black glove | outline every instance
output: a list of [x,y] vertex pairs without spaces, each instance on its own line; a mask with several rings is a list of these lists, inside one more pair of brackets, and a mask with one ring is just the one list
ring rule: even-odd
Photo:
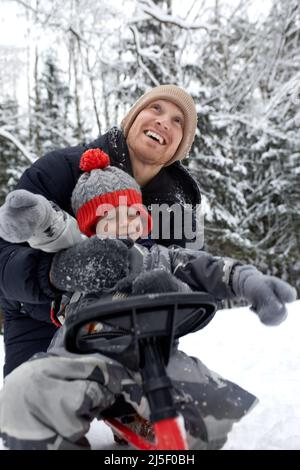
[[50,272],[50,281],[58,290],[73,292],[78,291],[84,293],[100,292],[106,289],[112,288],[119,280],[128,275],[129,271],[129,250],[125,243],[121,240],[109,239],[102,240],[94,236],[72,247],[58,253],[54,256]]
[[287,283],[273,276],[264,275],[253,266],[249,265],[237,266],[233,267],[231,286],[236,296],[241,297],[247,300],[251,303],[251,308],[259,317],[264,324],[271,325],[279,325],[287,316],[287,312],[285,303],[295,301],[297,296],[294,288]]

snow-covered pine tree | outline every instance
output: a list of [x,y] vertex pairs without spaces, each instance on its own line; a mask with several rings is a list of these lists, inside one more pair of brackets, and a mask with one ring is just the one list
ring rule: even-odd
[[264,41],[261,42],[257,59],[257,70],[264,68],[264,76],[260,84],[263,103],[260,110],[260,114],[256,116],[256,131],[252,133],[252,143],[248,168],[251,179],[252,190],[248,195],[249,213],[247,221],[259,265],[273,274],[287,279],[300,290],[300,178],[300,140],[299,136],[300,116],[299,108],[300,58],[300,7],[297,1],[292,0],[289,2],[279,1],[274,4],[268,17],[262,27],[264,32]]
[[120,55],[124,57],[127,68],[123,73],[124,79],[120,97],[125,105],[127,109],[147,90],[152,87],[162,84],[171,83],[180,85],[180,76],[178,64],[178,39],[181,33],[181,28],[175,24],[172,24],[172,0],[138,0],[136,6],[136,11],[134,16],[129,20],[127,25],[130,30],[130,35],[125,31],[122,42],[123,53]]
[[[71,121],[70,114],[73,99],[63,78],[63,74],[59,69],[55,58],[48,50],[43,64],[41,74],[37,64],[35,88],[33,101],[34,107],[31,116],[31,126],[32,124],[31,134],[33,139],[31,144],[34,152],[40,156],[45,153],[53,149],[70,145],[74,132],[74,125]],[[35,58],[37,62],[41,58]]]
[[[17,101],[7,97],[6,99],[0,102],[0,205],[4,204],[4,200],[9,191],[13,189],[22,172],[28,164],[24,156],[14,142],[14,141],[19,142],[21,138],[21,120],[18,119],[19,109]],[[23,131],[23,140],[24,138],[24,129]]]
[[194,97],[198,105],[198,130],[190,162],[190,166],[200,185],[201,191],[205,198],[205,234],[206,248],[216,254],[225,255],[242,259],[248,259],[249,241],[246,233],[242,228],[242,221],[246,216],[246,207],[245,192],[247,185],[247,171],[241,153],[246,151],[242,147],[242,136],[245,131],[242,123],[234,117],[240,113],[244,103],[244,98],[237,107],[235,101],[238,90],[241,86],[237,76],[242,70],[248,59],[245,48],[253,29],[251,24],[245,19],[241,22],[237,11],[236,18],[232,17],[230,22],[224,18],[220,4],[216,2],[215,7],[206,23],[206,31],[193,38],[193,61],[185,65],[185,75],[189,75],[189,79],[192,83],[191,88],[194,92]]

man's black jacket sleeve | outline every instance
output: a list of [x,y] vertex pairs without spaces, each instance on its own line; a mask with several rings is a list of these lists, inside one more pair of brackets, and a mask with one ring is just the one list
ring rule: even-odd
[[51,286],[49,279],[49,273],[53,256],[23,245],[12,244],[0,239],[0,285],[1,297],[12,300],[17,300],[21,302],[36,303],[43,303],[52,299],[58,295],[58,291]]
[[[60,293],[50,284],[49,273],[52,259],[54,255],[30,248],[27,244],[12,244],[0,238],[0,291],[1,297],[22,302],[35,303],[44,303],[56,297]],[[25,189],[36,194],[41,194],[50,200],[56,203],[64,210],[71,212],[70,203],[71,195],[79,174],[79,159],[82,152],[82,147],[75,147],[50,153],[36,161],[30,168],[25,171],[17,185],[17,189]]]

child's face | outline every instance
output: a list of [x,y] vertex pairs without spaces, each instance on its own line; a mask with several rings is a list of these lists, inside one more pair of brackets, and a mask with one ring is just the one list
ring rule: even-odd
[[140,216],[137,212],[136,209],[125,206],[120,206],[122,207],[117,207],[110,210],[102,217],[99,220],[96,226],[96,234],[102,238],[130,238],[135,241],[142,235],[143,229],[142,221]]

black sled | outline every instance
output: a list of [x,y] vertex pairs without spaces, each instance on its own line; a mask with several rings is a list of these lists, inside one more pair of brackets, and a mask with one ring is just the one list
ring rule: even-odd
[[85,297],[66,319],[65,347],[71,352],[83,354],[100,353],[118,361],[125,366],[142,374],[144,392],[150,407],[151,440],[146,439],[138,432],[134,432],[131,425],[126,425],[130,420],[131,407],[125,403],[116,404],[102,414],[104,420],[119,437],[140,450],[187,450],[184,427],[174,405],[172,395],[172,384],[165,370],[175,343],[183,335],[200,330],[208,324],[216,312],[216,302],[208,293],[192,293],[149,294],[141,296],[134,296],[119,300],[105,300],[89,296]]

